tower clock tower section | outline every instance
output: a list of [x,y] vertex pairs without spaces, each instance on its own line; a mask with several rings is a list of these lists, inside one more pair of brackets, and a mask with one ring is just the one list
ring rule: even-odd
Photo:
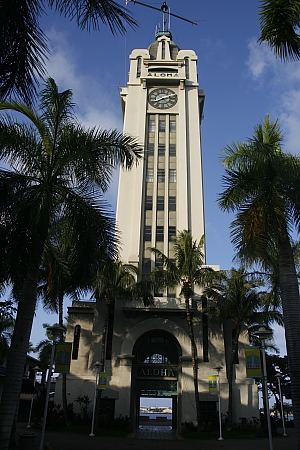
[[199,240],[204,233],[204,220],[200,127],[204,101],[204,93],[199,88],[196,69],[197,57],[193,50],[181,50],[172,40],[172,34],[168,31],[157,32],[155,41],[146,49],[135,49],[130,56],[129,80],[126,88],[122,88],[121,95],[124,125],[124,133],[137,137],[145,151],[143,160],[130,172],[120,172],[117,211],[117,224],[121,232],[122,250],[121,255],[124,262],[138,265],[142,273],[147,274],[155,264],[154,256],[149,253],[148,247],[155,247],[172,257],[172,237],[176,235],[176,231],[187,229],[191,230],[193,238]]

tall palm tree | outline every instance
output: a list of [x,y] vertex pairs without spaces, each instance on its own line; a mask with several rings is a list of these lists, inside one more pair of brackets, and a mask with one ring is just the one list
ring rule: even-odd
[[0,281],[7,280],[17,286],[18,300],[18,310],[0,411],[0,448],[7,448],[14,415],[18,406],[24,366],[35,309],[40,268],[51,225],[63,217],[67,217],[76,235],[75,247],[78,258],[78,271],[83,278],[91,276],[92,267],[86,258],[87,253],[92,262],[99,253],[99,248],[114,255],[117,236],[114,220],[101,196],[109,185],[114,167],[120,163],[122,167],[129,169],[137,162],[141,155],[137,141],[116,131],[107,131],[96,128],[88,129],[79,124],[73,114],[72,92],[69,90],[59,93],[54,80],[49,78],[40,96],[40,109],[36,111],[19,102],[3,102],[0,106],[1,111],[8,110],[22,114],[28,121],[21,123],[7,113],[0,117],[0,159],[10,167],[0,170],[0,243],[2,247],[1,257],[5,263],[4,270],[0,269]]
[[238,345],[240,336],[244,328],[248,331],[250,341],[251,335],[257,331],[258,326],[267,326],[274,321],[282,325],[282,317],[275,305],[273,307],[269,293],[262,291],[263,284],[260,279],[255,279],[244,270],[244,268],[236,269],[233,268],[229,271],[221,271],[213,273],[214,281],[204,290],[204,294],[215,303],[218,315],[224,319],[231,319],[234,324],[234,330],[229,364],[228,369],[228,429],[232,429],[233,417],[233,397],[232,393],[233,389],[234,367],[238,350]]
[[45,75],[45,63],[48,53],[47,38],[39,25],[39,20],[46,12],[47,6],[53,9],[61,15],[71,20],[75,20],[80,30],[100,29],[100,23],[108,26],[113,35],[126,32],[126,24],[134,28],[137,24],[125,7],[112,0],[87,0],[79,2],[75,0],[1,0],[0,5],[0,97],[1,101],[12,95],[19,97],[28,104],[35,98],[38,79]]
[[6,360],[10,346],[10,343],[13,330],[14,326],[14,320],[12,316],[8,314],[2,313],[0,313],[0,365],[2,365]]
[[291,244],[291,233],[294,227],[299,233],[300,225],[300,158],[283,152],[281,147],[283,136],[277,121],[272,124],[267,116],[264,121],[255,128],[253,137],[242,143],[232,144],[225,147],[222,160],[227,172],[223,177],[224,189],[219,196],[219,204],[222,210],[236,211],[236,218],[231,225],[231,236],[238,255],[244,262],[255,262],[267,269],[273,266],[274,255],[277,255],[277,264],[279,276],[279,283],[285,326],[285,333],[291,377],[293,406],[298,443],[300,449],[300,352],[299,341],[300,319],[300,308],[298,282],[293,252]]
[[261,0],[261,5],[259,10],[261,34],[259,40],[260,43],[266,41],[274,51],[275,55],[284,61],[300,59],[300,37],[299,33],[300,21],[300,0]]
[[191,346],[191,350],[193,377],[198,428],[200,431],[201,423],[201,417],[198,386],[198,371],[197,350],[194,333],[192,313],[190,307],[190,301],[194,294],[193,289],[193,285],[203,286],[206,273],[211,270],[204,267],[205,262],[204,253],[204,237],[197,243],[193,238],[190,231],[184,230],[178,232],[173,241],[174,254],[174,258],[170,258],[155,248],[150,248],[151,252],[155,254],[157,263],[162,267],[156,267],[151,274],[152,279],[156,286],[161,287],[172,287],[181,286],[181,294],[185,302],[185,308]]

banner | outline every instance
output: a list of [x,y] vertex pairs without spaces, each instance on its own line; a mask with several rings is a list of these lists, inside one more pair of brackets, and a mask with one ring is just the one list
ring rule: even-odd
[[55,363],[55,372],[60,373],[69,373],[70,367],[71,356],[72,346],[72,342],[60,342],[56,344]]
[[208,379],[209,392],[217,392],[218,389],[217,384],[217,375],[210,375],[209,374]]
[[249,378],[261,378],[262,376],[262,370],[260,352],[260,347],[256,347],[252,346],[254,347],[245,347],[246,370],[246,377]]
[[97,387],[99,390],[103,390],[106,389],[107,385],[107,373],[103,372],[100,372],[99,375],[98,379],[98,383]]

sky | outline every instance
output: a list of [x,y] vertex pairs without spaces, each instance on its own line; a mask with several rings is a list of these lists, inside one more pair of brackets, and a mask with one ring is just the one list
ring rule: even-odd
[[[221,269],[231,269],[234,252],[230,241],[229,226],[234,216],[220,211],[216,202],[217,196],[222,190],[221,178],[224,171],[220,161],[221,152],[225,145],[252,137],[254,128],[269,114],[272,121],[278,119],[284,134],[284,149],[297,155],[300,136],[300,63],[280,63],[266,45],[258,45],[259,27],[258,0],[186,0],[167,0],[171,12],[198,22],[194,25],[171,17],[171,30],[175,43],[182,49],[193,49],[198,56],[199,88],[205,91],[204,119],[201,123],[205,213],[205,229],[207,264],[220,264]],[[87,126],[122,129],[120,87],[126,86],[130,52],[136,48],[147,48],[154,40],[156,25],[162,26],[162,13],[130,2],[127,7],[139,24],[136,30],[128,28],[126,36],[113,36],[107,27],[100,23],[100,31],[80,31],[74,23],[50,11],[41,20],[41,26],[48,37],[51,53],[47,66],[48,75],[55,79],[60,91],[67,89],[73,90],[77,116]],[[56,315],[46,315],[39,306],[33,326],[31,341],[35,344],[45,336],[42,323],[46,322],[52,324],[57,321]],[[117,190],[117,173],[106,197],[115,210]],[[285,350],[283,330],[276,329],[276,343],[284,356]],[[148,3],[159,8],[163,2]],[[66,301],[65,312],[71,302]]]

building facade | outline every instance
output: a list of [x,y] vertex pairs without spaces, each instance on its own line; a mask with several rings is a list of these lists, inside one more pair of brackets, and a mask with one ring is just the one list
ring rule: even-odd
[[[133,171],[120,173],[117,209],[117,224],[121,233],[122,247],[121,256],[123,262],[138,266],[142,274],[148,274],[157,262],[148,247],[156,247],[172,259],[172,238],[178,230],[190,230],[194,239],[198,241],[204,233],[204,217],[200,129],[204,104],[204,92],[198,87],[197,56],[193,50],[182,50],[173,42],[170,31],[156,33],[155,41],[146,49],[134,49],[130,56],[130,67],[128,84],[121,92],[124,132],[137,137],[145,148],[145,157]],[[111,309],[106,347],[105,371],[108,375],[108,387],[102,394],[101,404],[115,416],[129,416],[132,430],[139,425],[139,409],[141,397],[170,398],[172,403],[172,427],[179,431],[183,421],[196,421],[196,415],[190,345],[184,301],[179,297],[179,288],[155,292],[155,305],[148,307],[138,304],[116,301]],[[224,369],[221,373],[221,410],[226,413],[228,392],[227,371],[232,341],[233,323],[220,319],[210,319],[203,308],[200,292],[196,291],[191,306],[197,348],[200,404],[204,421],[212,421],[217,412],[217,395],[208,391],[208,376],[215,372],[214,367],[220,364]],[[70,373],[67,380],[71,402],[79,395],[87,394],[93,399],[95,371],[94,364],[100,357],[105,305],[89,302],[74,302],[69,311],[67,341],[74,341]],[[240,341],[234,376],[234,421],[243,416],[250,417],[258,414],[258,400],[256,386],[252,379],[246,379],[243,345],[247,343]],[[60,389],[57,385],[56,401],[60,401],[59,397]]]

